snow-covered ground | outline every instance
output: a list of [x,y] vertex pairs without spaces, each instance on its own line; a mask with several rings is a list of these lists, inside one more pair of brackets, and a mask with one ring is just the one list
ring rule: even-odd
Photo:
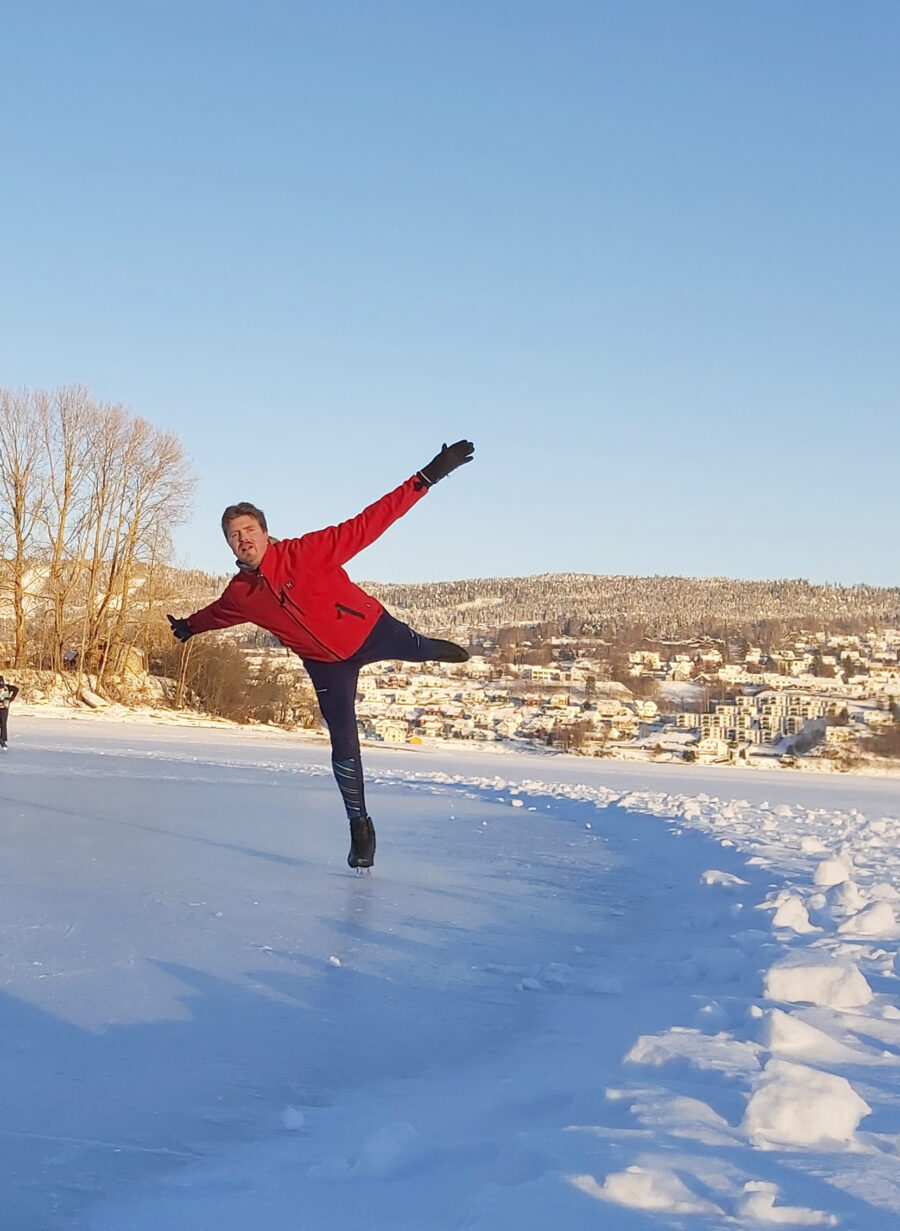
[[900,801],[895,781],[516,755],[464,748],[365,750],[380,848],[374,875],[357,879],[344,865],[347,837],[325,745],[275,734],[14,714],[10,749],[0,762],[2,980],[0,1126],[3,1231],[314,1231],[690,1227],[837,1226],[862,1229],[900,1226],[900,981]]

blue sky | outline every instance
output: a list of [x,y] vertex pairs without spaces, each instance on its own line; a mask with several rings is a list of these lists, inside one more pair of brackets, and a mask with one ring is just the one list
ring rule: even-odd
[[472,437],[477,461],[450,478],[351,567],[357,579],[420,580],[560,571],[783,577],[898,584],[898,170],[900,5],[890,2],[643,0],[412,0],[81,2],[7,6],[0,94],[0,385],[48,388],[76,382],[180,434],[199,478],[194,518],[176,533],[178,563],[227,572],[231,560],[217,529],[222,506],[242,498],[262,505],[276,534],[298,534],[352,515],[426,462],[443,440]]

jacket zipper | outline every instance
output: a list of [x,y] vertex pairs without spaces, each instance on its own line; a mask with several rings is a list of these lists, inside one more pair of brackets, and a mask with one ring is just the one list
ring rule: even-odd
[[365,615],[341,603],[336,602],[335,606],[338,613],[338,619],[342,618],[342,614],[346,614],[361,619],[365,619]]
[[340,661],[340,656],[317,637],[298,617],[294,612],[299,612],[299,608],[288,599],[283,589],[277,595],[268,579],[261,573],[259,574],[269,591],[283,609],[287,611],[297,626],[317,645],[336,661]]

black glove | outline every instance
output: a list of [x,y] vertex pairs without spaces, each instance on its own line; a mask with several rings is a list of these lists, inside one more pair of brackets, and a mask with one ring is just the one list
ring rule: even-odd
[[168,613],[167,617],[169,621],[173,636],[183,643],[195,634],[188,624],[187,619],[179,619]]
[[448,447],[445,442],[440,453],[435,456],[427,465],[417,472],[419,477],[426,486],[431,486],[460,466],[471,461],[474,453],[474,444],[467,440],[461,440]]

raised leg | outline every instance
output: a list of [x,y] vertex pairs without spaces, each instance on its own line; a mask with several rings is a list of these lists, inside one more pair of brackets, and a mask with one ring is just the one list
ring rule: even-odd
[[446,640],[427,637],[384,611],[361,648],[349,661],[360,666],[390,659],[413,662],[441,661],[452,662],[466,661],[470,655],[464,648]]

